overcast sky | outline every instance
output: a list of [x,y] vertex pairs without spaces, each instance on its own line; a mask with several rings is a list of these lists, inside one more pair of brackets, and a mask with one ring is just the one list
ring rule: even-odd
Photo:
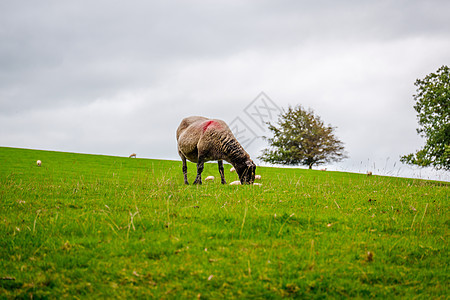
[[[420,170],[401,164],[398,158],[420,148],[425,141],[416,134],[417,120],[413,107],[414,81],[450,63],[450,0],[406,1],[181,1],[4,1],[0,2],[0,146],[126,156],[134,152],[141,158],[178,159],[175,132],[182,118],[191,114],[223,119],[230,124],[237,116],[257,135],[265,134],[250,117],[249,106],[259,104],[261,94],[280,108],[299,105],[313,109],[325,123],[337,127],[336,134],[344,143],[349,156],[347,160],[327,167],[334,170],[365,172],[369,170],[385,174],[449,180],[448,173]],[[257,139],[246,148],[254,159],[266,145],[264,141]]]

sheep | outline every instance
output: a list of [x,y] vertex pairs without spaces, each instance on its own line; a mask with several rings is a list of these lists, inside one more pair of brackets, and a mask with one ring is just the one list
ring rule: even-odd
[[38,167],[40,167],[42,163],[41,160],[37,160],[36,164],[37,164]]
[[261,179],[261,175],[255,175],[255,181],[256,179],[260,180]]
[[132,153],[129,157],[130,158],[136,158],[136,153]]
[[372,172],[370,171],[368,171],[367,174],[367,176],[372,176]]
[[[241,182],[239,181],[234,181],[229,184],[231,185],[241,185]],[[253,185],[256,186],[262,186],[262,184],[260,183],[255,183],[254,181]]]
[[205,181],[214,181],[215,177],[213,176],[209,176],[205,178]]
[[230,167],[230,172],[235,172],[235,168],[233,166],[231,169]]
[[224,176],[223,160],[227,161],[235,168],[240,180],[241,184],[250,184],[254,183],[256,166],[248,154],[239,143],[225,122],[221,120],[213,119],[197,116],[191,116],[182,120],[176,132],[178,151],[183,163],[182,169],[184,177],[184,183],[189,184],[187,178],[187,168],[186,159],[197,164],[197,175],[194,184],[202,184],[201,175],[205,161],[218,160],[218,166],[222,184],[226,184]]

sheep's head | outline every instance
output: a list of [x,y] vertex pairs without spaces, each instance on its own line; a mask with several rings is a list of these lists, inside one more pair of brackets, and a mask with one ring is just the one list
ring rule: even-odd
[[255,174],[256,166],[252,160],[248,159],[243,163],[236,166],[235,167],[236,170],[238,174],[241,184],[253,184],[253,183],[255,179]]

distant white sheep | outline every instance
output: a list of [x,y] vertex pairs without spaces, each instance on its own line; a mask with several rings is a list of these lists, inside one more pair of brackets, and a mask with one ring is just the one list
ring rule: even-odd
[[255,181],[256,179],[260,180],[261,179],[261,175],[255,175]]
[[235,168],[233,166],[230,170],[230,172],[235,172]]
[[[231,185],[241,185],[241,182],[239,181],[234,181],[229,184]],[[258,186],[262,186],[262,184],[260,183],[253,183],[253,185]]]
[[209,176],[204,179],[207,181],[214,181],[215,177],[213,176]]
[[136,153],[132,153],[129,157],[130,158],[136,158],[137,157]]
[[36,164],[37,164],[38,167],[40,167],[42,163],[41,160],[37,160]]
[[367,176],[372,176],[372,172],[370,171],[368,171],[367,174]]

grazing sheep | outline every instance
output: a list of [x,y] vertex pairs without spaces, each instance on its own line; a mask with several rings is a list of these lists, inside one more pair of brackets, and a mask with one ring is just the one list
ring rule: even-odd
[[204,179],[207,181],[214,181],[215,177],[213,176],[209,176]]
[[230,167],[230,172],[235,172],[235,168],[233,166],[231,169]]
[[136,158],[136,154],[134,153],[133,153],[128,157],[131,158]]
[[[239,181],[234,181],[229,184],[231,185],[241,185],[241,182]],[[262,184],[260,183],[253,183],[253,185],[258,186],[262,186]]]
[[41,160],[37,160],[36,164],[37,164],[38,167],[40,167],[42,163]]
[[367,176],[372,176],[372,172],[370,171],[368,171],[367,174]]
[[197,176],[193,184],[202,184],[201,175],[205,161],[217,160],[222,184],[226,184],[224,176],[223,159],[232,164],[236,171],[242,184],[252,184],[255,178],[255,172],[256,166],[248,154],[238,142],[225,122],[221,120],[213,119],[197,116],[192,116],[182,120],[177,130],[177,135],[178,151],[183,163],[184,184],[188,184],[186,159],[187,159],[197,164]]
[[261,179],[261,175],[255,175],[255,181],[256,179],[260,180]]

